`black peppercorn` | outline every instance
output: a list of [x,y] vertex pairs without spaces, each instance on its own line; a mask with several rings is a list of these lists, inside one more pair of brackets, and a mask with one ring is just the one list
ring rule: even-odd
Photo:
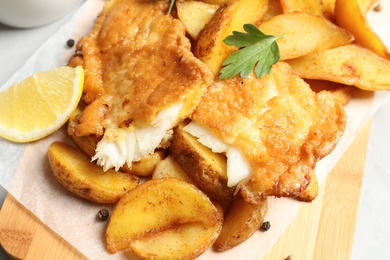
[[269,221],[266,221],[262,223],[261,230],[266,231],[270,229],[271,227],[271,225]]
[[288,260],[295,260],[296,259],[294,255],[290,255],[285,259]]
[[69,39],[66,44],[68,44],[66,45],[70,48],[74,46],[75,42],[73,39]]
[[98,213],[98,218],[103,221],[107,220],[109,216],[109,211],[106,209],[100,209]]

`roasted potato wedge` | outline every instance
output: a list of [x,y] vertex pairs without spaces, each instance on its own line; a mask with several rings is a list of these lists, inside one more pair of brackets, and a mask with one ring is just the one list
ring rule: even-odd
[[247,23],[255,24],[259,22],[267,11],[268,5],[268,1],[264,0],[233,0],[221,5],[212,18],[202,31],[196,44],[194,51],[195,56],[208,65],[215,77],[219,77],[219,72],[222,66],[222,63],[230,53],[237,49],[236,47],[227,45],[222,41],[234,31],[243,31],[243,25]]
[[280,60],[285,60],[300,57],[310,53],[325,50],[349,44],[354,40],[353,35],[346,30],[335,25],[323,17],[305,13],[289,13],[275,16],[259,25],[259,29],[266,34],[277,35],[283,35],[283,37],[277,40],[279,46],[280,56]]
[[207,3],[209,4],[220,5],[225,3],[229,1],[230,0],[201,0],[201,2]]
[[73,193],[81,197],[95,202],[104,203],[116,203],[127,191],[132,189],[138,185],[139,179],[135,176],[126,173],[118,172],[111,170],[104,172],[102,168],[91,162],[89,157],[81,151],[67,144],[59,142],[54,142],[49,146],[48,155],[49,163],[53,173],[58,182],[68,190]]
[[78,148],[91,158],[94,156],[95,152],[96,146],[100,139],[96,137],[93,135],[89,135],[87,136],[71,136],[72,139]]
[[153,172],[157,164],[164,159],[164,155],[165,156],[163,151],[158,151],[158,150],[153,153],[143,158],[139,161],[135,162],[132,163],[132,167],[130,169],[125,163],[125,165],[121,167],[121,170],[125,172],[129,173],[142,177],[146,177],[152,175]]
[[196,41],[199,37],[199,34],[210,20],[216,11],[219,7],[219,5],[206,3],[198,1],[177,1],[176,5],[178,17],[183,23],[189,36]]
[[145,259],[167,259],[171,260],[194,259],[211,247],[217,238],[221,230],[222,226],[222,215],[221,215],[221,220],[212,226],[207,226],[202,223],[190,223],[168,229],[157,234],[136,240],[132,245],[132,250],[139,256]]
[[174,129],[174,136],[170,147],[170,151],[174,159],[188,176],[189,176],[200,189],[210,196],[218,200],[229,201],[233,198],[235,188],[229,188],[227,185],[227,173],[226,158],[224,155],[212,152],[209,148],[199,143],[195,137],[183,130],[184,125],[183,123]]
[[336,0],[335,4],[334,15],[336,22],[339,26],[344,28],[349,31],[355,36],[355,40],[358,44],[371,50],[381,56],[385,58],[390,59],[390,54],[387,48],[383,42],[378,36],[371,28],[360,8],[357,0]]
[[237,196],[233,201],[228,210],[225,217],[221,232],[214,244],[214,248],[218,251],[224,251],[232,248],[240,244],[245,241],[250,237],[259,229],[263,222],[268,208],[268,201],[266,197],[257,205],[251,204],[245,201],[241,196]]
[[262,23],[263,22],[270,19],[271,18],[277,15],[279,15],[283,13],[283,9],[282,8],[279,0],[269,0],[268,4],[268,8],[262,19]]
[[[147,181],[126,193],[119,201],[115,207],[110,218],[106,232],[107,249],[111,253],[131,248],[139,241],[138,244],[141,248],[143,243],[149,242],[154,245],[152,237],[159,241],[158,235],[172,229],[172,234],[167,233],[167,236],[173,235],[176,231],[179,227],[192,223],[201,224],[204,228],[220,225],[222,218],[218,210],[206,195],[193,185],[183,181],[173,178],[164,178],[162,179],[154,179]],[[159,249],[149,249],[149,251],[155,252]],[[168,247],[173,245],[166,245],[169,251]]]
[[171,177],[172,178],[176,178],[185,181],[189,183],[194,184],[191,178],[188,177],[188,176],[181,168],[174,159],[172,155],[169,155],[164,159],[157,164],[153,173],[152,176],[153,179],[158,179]]
[[[335,4],[336,0],[322,0],[323,8],[323,15],[328,19],[333,21],[334,20],[334,16]],[[361,13],[365,16],[370,9],[376,4],[380,1],[378,0],[357,0]],[[348,16],[347,14],[344,15]]]
[[280,0],[281,5],[284,13],[302,12],[320,16],[322,16],[323,12],[323,9],[322,0]]
[[352,85],[365,90],[386,90],[390,88],[390,61],[381,57],[373,52],[357,45],[351,44],[311,54],[295,59],[287,61],[290,65],[295,73],[302,78],[309,79],[314,79],[327,80],[341,83],[347,85]]

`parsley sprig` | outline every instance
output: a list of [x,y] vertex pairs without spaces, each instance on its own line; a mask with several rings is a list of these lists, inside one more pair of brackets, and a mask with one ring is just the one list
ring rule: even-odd
[[253,24],[245,24],[243,27],[246,32],[233,31],[233,34],[228,36],[223,41],[228,45],[239,47],[240,49],[232,53],[223,61],[222,65],[224,66],[220,71],[220,79],[223,79],[235,76],[239,74],[243,78],[248,77],[253,69],[258,79],[271,72],[272,65],[276,64],[280,58],[279,48],[276,42],[276,40],[284,36],[277,36],[267,35],[262,32]]
[[175,3],[175,0],[170,0],[170,4],[168,12],[168,15],[171,14],[173,7]]

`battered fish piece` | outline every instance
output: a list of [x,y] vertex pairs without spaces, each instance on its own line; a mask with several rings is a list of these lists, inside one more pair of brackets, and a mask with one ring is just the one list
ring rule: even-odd
[[113,167],[117,169],[126,163],[130,168],[132,163],[151,153],[169,139],[175,125],[190,115],[213,80],[213,76],[206,65],[193,56],[189,39],[185,37],[185,29],[183,23],[167,14],[170,1],[142,0],[111,0],[106,2],[90,34],[79,41],[77,45],[77,54],[69,62],[72,66],[81,64],[85,70],[84,100],[88,105],[78,118],[77,123],[68,128],[69,135],[81,136],[94,135],[103,137],[97,146],[94,158],[106,170]]
[[271,73],[259,79],[252,75],[245,79],[238,77],[215,81],[204,96],[191,117],[192,121],[185,130],[197,137],[201,143],[220,152],[225,152],[227,156],[227,173],[229,180],[228,186],[239,186],[242,195],[248,202],[257,203],[263,196],[296,197],[304,191],[315,174],[314,170],[317,162],[332,151],[343,134],[346,123],[346,114],[343,107],[329,91],[314,92],[307,83],[297,76],[293,74],[289,65],[282,61],[273,66]]

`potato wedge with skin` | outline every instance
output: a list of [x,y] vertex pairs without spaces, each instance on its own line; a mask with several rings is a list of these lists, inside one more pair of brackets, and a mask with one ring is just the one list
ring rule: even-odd
[[323,17],[305,13],[289,13],[276,16],[266,21],[259,25],[259,29],[266,34],[275,35],[282,35],[284,36],[277,40],[279,48],[281,60],[285,60],[299,57],[311,53],[349,44],[354,40],[353,35],[346,30],[335,25]]
[[87,135],[89,136],[71,136],[72,139],[78,148],[91,158],[92,158],[95,153],[96,146],[100,139],[92,135]]
[[323,16],[327,19],[333,22],[334,22],[334,10],[335,0],[322,0],[323,10]]
[[[323,16],[332,21],[334,21],[334,14],[335,4],[336,0],[322,0],[323,6]],[[359,7],[363,15],[366,15],[369,10],[377,3],[380,1],[376,0],[357,0]]]
[[128,173],[136,175],[142,177],[146,177],[152,175],[155,168],[159,162],[163,160],[165,155],[163,151],[156,150],[155,152],[146,156],[139,161],[135,162],[132,163],[132,167],[130,169],[125,163],[125,165],[121,167],[121,170]]
[[219,5],[211,4],[206,3],[198,1],[177,1],[176,5],[178,17],[183,23],[189,36],[196,41],[199,37],[199,34],[210,20],[216,11],[219,7]]
[[223,62],[229,54],[237,49],[236,47],[227,45],[222,41],[234,31],[243,31],[243,25],[247,23],[255,24],[259,22],[267,11],[268,5],[268,0],[231,0],[226,3],[221,5],[212,18],[202,31],[196,44],[194,50],[194,55],[208,65],[215,77],[218,77]]
[[184,124],[182,123],[174,129],[174,136],[170,148],[171,155],[181,168],[194,182],[199,188],[211,197],[221,201],[230,201],[233,197],[235,191],[235,187],[230,188],[226,185],[228,180],[227,173],[226,157],[221,154],[212,152],[209,148],[201,144],[194,136],[183,130]]
[[[165,159],[158,163],[153,173],[152,177],[153,179],[170,178],[176,178],[192,184],[196,186],[195,182],[186,174],[174,159],[172,155],[168,155]],[[219,199],[221,200],[212,199],[212,201],[217,207],[219,206],[225,209],[230,205],[231,201],[229,200]]]
[[91,162],[89,157],[79,150],[67,144],[59,142],[54,142],[49,146],[48,155],[49,163],[52,169],[53,174],[59,183],[72,193],[89,200],[101,203],[115,203],[129,190],[133,189],[138,185],[139,179],[135,176],[126,173],[118,172],[111,170],[104,172],[102,168]]
[[371,28],[368,22],[362,12],[358,4],[357,0],[336,0],[335,4],[334,15],[336,22],[339,26],[344,28],[352,33],[355,37],[355,42],[360,45],[369,49],[381,56],[385,58],[390,59],[390,54],[387,48],[383,42],[378,36]]
[[268,4],[268,8],[262,19],[262,23],[263,22],[272,18],[277,15],[279,15],[283,13],[283,11],[279,0],[269,0]]
[[157,164],[153,173],[152,176],[153,179],[158,179],[171,177],[172,178],[176,178],[185,181],[189,183],[194,184],[194,183],[190,177],[183,171],[174,159],[172,155],[168,155],[168,156]]
[[201,2],[207,3],[209,4],[220,5],[225,3],[229,1],[230,0],[201,0]]
[[280,3],[282,7],[284,13],[287,13],[300,12],[312,14],[322,16],[323,12],[323,9],[322,0],[280,0]]
[[241,196],[237,196],[233,201],[229,208],[227,213],[226,213],[221,233],[220,234],[213,246],[217,251],[225,251],[234,247],[244,242],[250,237],[259,229],[263,222],[268,208],[268,201],[266,197],[263,198],[261,202],[257,205],[251,204],[245,201]]
[[286,62],[290,65],[295,73],[302,78],[307,79],[314,79],[327,80],[341,83],[347,85],[352,85],[364,90],[390,90],[390,61],[381,57],[373,52],[357,45],[351,44],[320,52],[311,54],[295,59]]
[[143,240],[170,229],[174,229],[180,226],[191,223],[201,223],[205,227],[211,227],[217,225],[221,217],[217,209],[206,195],[193,185],[174,178],[165,178],[161,179],[154,179],[147,181],[126,193],[119,201],[115,207],[110,218],[106,232],[107,249],[111,253],[130,248],[138,240]]
[[194,259],[199,256],[212,246],[220,233],[222,226],[222,211],[220,214],[220,220],[213,226],[207,226],[202,223],[190,223],[168,229],[156,234],[135,241],[130,248],[139,256],[146,259],[162,259],[171,260]]

